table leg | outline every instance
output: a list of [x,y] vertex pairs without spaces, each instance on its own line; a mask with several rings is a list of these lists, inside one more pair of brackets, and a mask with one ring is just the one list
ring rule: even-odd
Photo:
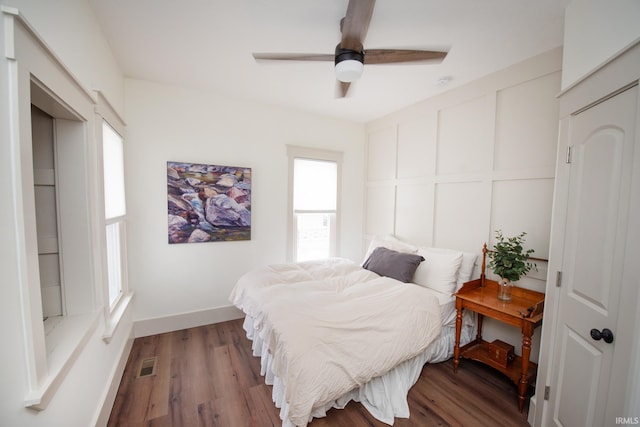
[[529,361],[531,350],[531,342],[532,330],[528,330],[528,328],[523,329],[522,352],[522,363],[521,370],[522,368],[518,389],[519,392],[518,397],[518,403],[519,411],[522,412],[524,407],[525,397],[528,387],[528,375]]
[[461,304],[456,303],[456,308],[457,311],[456,316],[456,330],[454,350],[454,373],[456,373],[459,365],[460,347],[460,339],[462,323],[463,311]]
[[482,344],[482,337],[483,319],[483,315],[479,313],[476,313],[477,319],[477,326],[476,343],[480,344],[481,342]]

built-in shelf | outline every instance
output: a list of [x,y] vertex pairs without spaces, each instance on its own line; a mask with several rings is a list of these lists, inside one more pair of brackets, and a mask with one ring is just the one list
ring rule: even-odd
[[[505,367],[490,357],[489,348],[489,343],[483,340],[480,343],[473,341],[469,343],[460,349],[460,355],[461,357],[477,361],[488,365],[504,374],[516,384],[519,382],[521,376],[522,358],[516,354],[513,360]],[[536,375],[537,364],[530,362],[529,363],[527,374],[527,380],[532,381]]]

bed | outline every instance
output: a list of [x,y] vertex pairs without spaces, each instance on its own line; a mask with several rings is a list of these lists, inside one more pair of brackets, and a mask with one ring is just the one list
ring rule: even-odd
[[[254,356],[261,358],[261,371],[266,383],[272,385],[272,397],[285,427],[305,427],[312,419],[326,416],[326,411],[332,408],[344,408],[350,400],[359,401],[377,419],[392,426],[395,417],[409,418],[407,393],[419,377],[424,364],[444,361],[452,357],[455,338],[455,291],[473,275],[476,254],[444,249],[415,247],[388,236],[371,242],[363,263],[359,264],[343,258],[265,266],[244,274],[235,285],[230,296],[231,302],[245,313],[244,328],[251,342]],[[474,324],[472,316],[464,314],[461,345],[472,340]]]

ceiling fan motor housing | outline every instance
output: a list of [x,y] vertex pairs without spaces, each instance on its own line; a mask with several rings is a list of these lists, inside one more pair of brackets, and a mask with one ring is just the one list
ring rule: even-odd
[[362,73],[364,62],[364,52],[348,49],[341,48],[340,44],[337,44],[335,51],[335,65],[337,80],[344,82],[352,82],[358,79]]
[[348,49],[341,48],[340,44],[337,44],[335,51],[335,63],[336,65],[340,62],[347,60],[356,60],[364,64],[364,51],[359,51]]

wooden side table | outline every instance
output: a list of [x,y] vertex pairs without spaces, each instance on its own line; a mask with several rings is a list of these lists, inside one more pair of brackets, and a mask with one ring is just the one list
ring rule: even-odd
[[[521,413],[524,406],[525,396],[530,381],[535,378],[537,365],[529,360],[531,349],[531,338],[535,329],[542,324],[544,301],[545,294],[526,289],[514,287],[512,293],[512,300],[508,302],[502,301],[497,298],[498,290],[498,282],[491,280],[485,279],[484,275],[479,279],[468,282],[456,293],[456,335],[454,351],[454,372],[457,372],[461,357],[472,359],[488,365],[498,370],[509,377],[518,387],[518,406]],[[505,367],[490,357],[488,343],[482,339],[482,323],[484,315],[521,329],[523,337],[522,342],[522,356],[516,356],[512,362]],[[460,341],[463,309],[472,310],[478,314],[478,328],[476,339],[461,348]]]

